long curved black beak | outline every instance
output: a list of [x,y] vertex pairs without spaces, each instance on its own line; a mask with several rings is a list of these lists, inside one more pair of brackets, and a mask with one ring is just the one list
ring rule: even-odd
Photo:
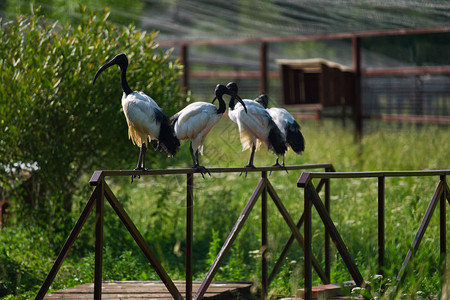
[[236,99],[241,103],[244,108],[244,109],[247,114],[247,109],[245,105],[245,104],[242,99],[235,91],[228,89],[229,90],[225,93]]
[[128,60],[125,55],[125,54],[121,53],[123,54],[119,54],[109,61],[102,65],[96,73],[93,82],[94,85],[98,76],[105,70],[113,65],[119,65],[121,69],[122,69],[126,68],[128,64]]

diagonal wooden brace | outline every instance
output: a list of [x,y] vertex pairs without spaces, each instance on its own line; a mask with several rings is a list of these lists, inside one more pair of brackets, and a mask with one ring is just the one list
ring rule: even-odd
[[[269,194],[286,222],[295,238],[298,242],[303,250],[305,249],[305,245],[304,240],[298,229],[287,210],[276,193],[272,185],[268,182],[267,186]],[[314,256],[312,256],[312,263],[314,268],[319,276],[323,282],[328,282],[329,280],[320,265],[320,264]]]
[[218,270],[226,255],[235,239],[245,223],[257,200],[261,194],[268,181],[263,177],[259,182],[256,188],[244,209],[223,245],[216,258],[209,270],[198,291],[194,298],[195,299],[202,299],[213,278]]
[[309,181],[305,187],[305,193],[307,193],[316,209],[330,235],[350,273],[357,286],[362,286],[364,282],[363,278],[356,265],[350,255],[347,248],[340,235],[336,227],[330,217],[327,211],[315,189],[311,181]]
[[108,200],[110,204],[140,248],[155,270],[158,275],[174,298],[175,299],[182,299],[181,295],[177,288],[167,273],[164,269],[154,253],[152,251],[132,221],[107,184],[105,182],[104,186],[106,199]]

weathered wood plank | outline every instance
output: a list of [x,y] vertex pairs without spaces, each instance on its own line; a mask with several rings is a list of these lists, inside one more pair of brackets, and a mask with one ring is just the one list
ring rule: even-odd
[[[161,281],[104,281],[102,284],[102,299],[156,299],[160,300],[167,299],[173,299],[165,286]],[[230,282],[216,281],[211,283],[204,296],[205,299],[233,299],[250,297],[252,284],[251,282]],[[46,295],[44,299],[52,300],[57,299],[92,299],[94,290],[94,283],[89,283],[62,290],[55,291],[48,295]],[[184,281],[174,281],[181,294],[185,294],[186,286]],[[196,293],[201,285],[201,281],[193,281],[193,292]]]

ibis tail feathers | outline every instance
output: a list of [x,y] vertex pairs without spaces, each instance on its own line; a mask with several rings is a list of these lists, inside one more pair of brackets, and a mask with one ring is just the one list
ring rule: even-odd
[[180,143],[178,139],[175,134],[172,126],[170,126],[169,121],[165,116],[161,122],[160,130],[158,138],[158,143],[156,149],[158,151],[167,153],[171,157],[175,156],[176,153],[180,145]]
[[305,150],[305,145],[304,138],[301,132],[298,123],[295,129],[295,127],[290,127],[286,132],[286,141],[291,147],[295,153],[300,154]]
[[271,122],[269,122],[274,124],[269,124],[270,128],[268,139],[269,139],[270,149],[274,151],[276,155],[283,155],[287,150],[287,148],[285,144],[285,138],[283,134],[273,121],[271,119]]

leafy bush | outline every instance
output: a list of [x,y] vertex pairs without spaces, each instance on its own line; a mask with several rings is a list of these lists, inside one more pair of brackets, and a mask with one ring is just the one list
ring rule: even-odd
[[[87,12],[85,8],[81,8],[81,22],[76,26],[49,22],[37,9],[32,15],[19,17],[10,21],[0,20],[0,194],[14,203],[11,207],[14,217],[10,218],[11,227],[2,229],[0,240],[0,297],[7,295],[26,296],[27,292],[36,290],[40,285],[74,222],[74,216],[65,212],[84,204],[72,203],[76,199],[86,199],[81,194],[90,193],[86,182],[93,169],[133,168],[140,150],[127,139],[127,125],[121,109],[121,99],[122,93],[118,69],[105,71],[94,86],[92,82],[95,72],[105,61],[122,52],[128,56],[130,63],[127,74],[130,85],[134,90],[141,90],[154,98],[169,116],[176,111],[183,102],[183,94],[179,87],[178,78],[182,70],[178,60],[171,58],[171,51],[163,52],[154,41],[156,32],[147,33],[137,30],[134,26],[116,27],[108,21],[109,11],[98,14]],[[83,261],[91,240],[90,233],[82,233],[74,249],[76,261]],[[160,165],[166,163],[161,154],[147,155],[147,159]],[[65,268],[69,270],[75,267],[70,265]],[[66,279],[62,284],[71,284]],[[84,189],[80,184],[83,179]]]
[[[19,199],[25,196],[36,210],[44,207],[71,209],[71,201],[81,175],[96,168],[132,168],[140,150],[127,139],[126,121],[121,110],[121,89],[118,71],[114,70],[103,73],[94,87],[92,83],[93,76],[101,64],[121,52],[126,53],[130,62],[127,74],[131,88],[141,90],[152,96],[168,115],[177,111],[184,97],[177,82],[182,68],[177,59],[170,59],[171,51],[163,52],[153,40],[156,34],[141,32],[132,25],[122,28],[108,22],[108,10],[101,15],[86,12],[86,8],[81,8],[81,22],[76,26],[51,23],[36,11],[32,16],[22,16],[13,21],[1,21],[0,45],[0,122],[1,126],[0,151],[0,176],[1,188],[6,192],[19,194]],[[155,162],[163,154],[147,157]],[[32,174],[21,178],[25,170]],[[9,182],[15,182],[14,187]]]
[[0,298],[9,295],[19,295],[27,299],[35,296],[35,290],[39,288],[43,281],[46,270],[50,269],[55,252],[51,249],[49,240],[55,238],[40,234],[43,232],[39,228],[28,226],[13,226],[1,229],[0,242]]

